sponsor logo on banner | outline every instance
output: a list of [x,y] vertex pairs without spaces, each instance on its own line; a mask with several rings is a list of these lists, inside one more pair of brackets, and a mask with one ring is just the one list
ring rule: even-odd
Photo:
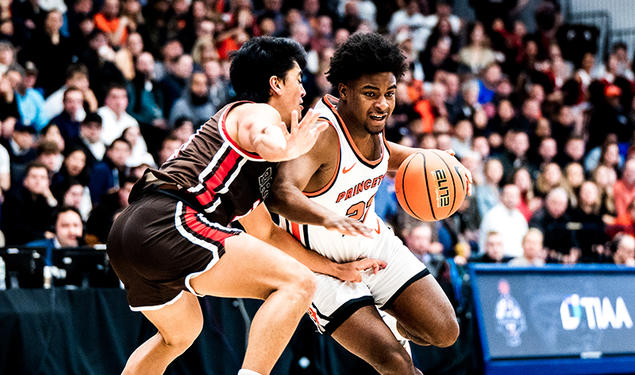
[[584,314],[589,329],[595,330],[618,329],[624,328],[629,329],[633,328],[633,321],[625,303],[623,297],[617,297],[613,303],[608,297],[587,296],[582,297],[577,294],[572,294],[564,299],[561,303],[560,308],[560,315],[563,329],[568,330],[575,330],[579,328]]
[[496,303],[495,314],[497,325],[497,331],[504,335],[506,343],[509,347],[516,347],[520,346],[522,342],[521,335],[527,328],[525,316],[520,306],[516,300],[511,294],[510,286],[507,280],[501,278],[498,283],[499,298]]

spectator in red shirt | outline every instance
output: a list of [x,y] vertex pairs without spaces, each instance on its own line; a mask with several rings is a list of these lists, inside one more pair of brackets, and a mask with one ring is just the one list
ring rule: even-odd
[[608,235],[612,237],[621,232],[633,235],[635,235],[635,198],[630,203],[627,208],[627,212],[622,215],[618,216],[615,220],[612,225],[608,226],[606,230]]
[[630,159],[625,163],[622,176],[615,184],[614,189],[614,196],[616,211],[618,217],[625,215],[627,212],[627,207],[631,201],[635,198],[635,159]]

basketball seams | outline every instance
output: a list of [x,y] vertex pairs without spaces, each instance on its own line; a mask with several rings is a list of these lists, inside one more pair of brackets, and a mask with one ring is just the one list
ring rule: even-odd
[[432,202],[430,194],[430,191],[427,172],[426,158],[424,153],[418,153],[421,154],[423,158],[423,166],[424,180],[426,184],[426,189],[429,202],[430,211],[435,221],[437,220],[434,208]]
[[[407,170],[411,162],[415,159],[416,155],[417,154],[413,154],[413,156],[404,167],[401,180],[402,190],[402,196],[405,204],[412,215],[416,216],[416,218],[422,221],[425,221],[419,217],[411,207],[408,201],[408,200],[405,188],[405,181],[407,174]],[[423,157],[425,161],[425,157],[425,155],[421,154]],[[425,162],[424,163],[424,169],[425,167]],[[426,184],[427,186],[427,181]]]
[[[465,183],[461,174],[460,164],[450,155],[438,150],[418,150],[407,157],[401,164],[397,172],[395,183],[397,197],[403,209],[415,218],[424,221],[437,221],[449,217],[459,209],[465,197]],[[422,164],[411,164],[417,156],[422,156]],[[427,207],[425,197],[420,194],[427,193]],[[426,153],[434,154],[437,158],[434,158]],[[458,192],[462,192],[461,196],[457,198]],[[461,187],[458,186],[458,181],[461,181]],[[451,191],[448,185],[453,184]],[[450,172],[450,179],[446,176]],[[449,194],[453,194],[452,199]]]
[[451,208],[449,212],[450,214],[453,213],[455,204],[456,202],[456,194],[457,194],[455,181],[452,169],[444,159],[444,158],[440,156],[436,150],[433,150],[433,152],[444,164],[447,168],[449,172],[452,182],[453,189],[454,191],[452,204]]
[[455,172],[456,172],[459,179],[462,185],[462,189],[465,194],[466,189],[465,184],[462,177],[460,172],[458,166],[454,165],[453,167]]

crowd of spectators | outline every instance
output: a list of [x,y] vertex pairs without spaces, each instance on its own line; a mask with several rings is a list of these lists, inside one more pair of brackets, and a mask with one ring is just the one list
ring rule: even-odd
[[83,230],[69,232],[87,244],[104,243],[113,220],[126,205],[130,188],[148,166],[158,167],[203,123],[234,96],[228,77],[231,52],[251,37],[265,35],[292,37],[308,52],[308,63],[303,75],[306,108],[332,90],[324,75],[335,48],[354,32],[380,32],[402,48],[411,69],[397,82],[396,107],[385,131],[389,140],[410,146],[453,150],[474,177],[474,193],[452,217],[435,223],[418,223],[397,207],[391,175],[386,178],[376,201],[377,212],[388,220],[416,254],[431,265],[447,257],[456,261],[511,262],[517,265],[540,265],[545,263],[612,262],[633,265],[635,222],[635,149],[633,145],[635,113],[633,64],[625,43],[612,44],[606,56],[597,56],[592,45],[567,44],[558,1],[543,0],[535,10],[536,29],[531,31],[518,17],[527,0],[470,0],[476,19],[468,20],[455,16],[451,0],[105,0],[30,1],[4,0],[0,4],[0,190],[2,197],[1,226],[5,245],[19,246],[53,238],[58,212],[70,207],[81,216]]

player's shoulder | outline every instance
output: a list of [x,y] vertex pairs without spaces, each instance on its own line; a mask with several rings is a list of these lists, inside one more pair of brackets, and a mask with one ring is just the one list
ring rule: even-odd
[[327,94],[320,99],[314,106],[314,111],[318,112],[322,117],[332,118],[337,111],[336,107],[339,100],[331,95]]
[[320,117],[317,122],[324,122],[329,125],[319,136],[314,149],[322,150],[327,150],[333,147],[339,147],[339,136],[334,123],[328,119]]
[[[304,155],[299,157],[298,159],[311,159],[315,163],[322,165],[327,165],[334,161],[336,161],[339,156],[339,138],[337,132],[333,126],[328,126],[325,130],[320,133],[312,149]],[[318,121],[325,121],[327,120],[320,119]]]
[[241,117],[260,118],[264,117],[265,118],[273,117],[280,118],[280,114],[275,108],[270,105],[266,103],[244,103],[243,105],[232,106],[230,114],[232,113],[236,116]]

